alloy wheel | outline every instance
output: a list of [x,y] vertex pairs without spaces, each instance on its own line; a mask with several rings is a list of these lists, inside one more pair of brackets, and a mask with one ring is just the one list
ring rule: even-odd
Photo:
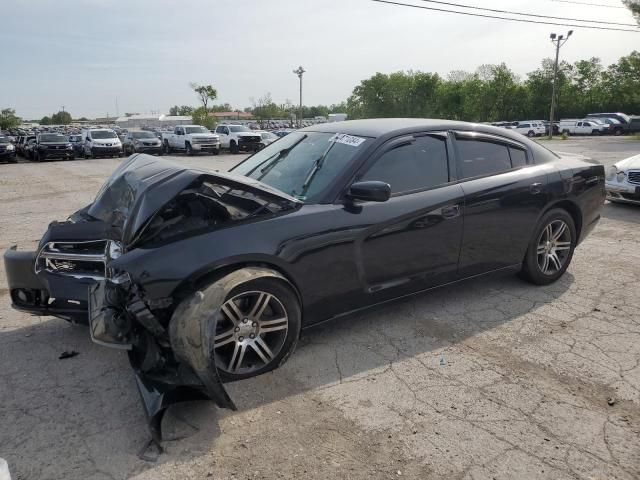
[[553,275],[560,271],[566,263],[571,251],[572,244],[571,231],[567,224],[562,220],[557,219],[549,223],[542,231],[537,244],[537,262],[541,272],[546,275]]
[[227,300],[221,307],[221,313],[216,326],[216,334],[214,338],[214,352],[217,368],[229,374],[246,374],[262,369],[276,358],[284,345],[290,320],[281,301],[273,294],[262,291],[250,291],[241,293]]

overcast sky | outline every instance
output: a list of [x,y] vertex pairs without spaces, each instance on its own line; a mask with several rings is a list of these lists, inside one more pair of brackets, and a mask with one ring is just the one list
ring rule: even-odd
[[[13,107],[22,118],[38,118],[60,110],[62,105],[76,117],[115,115],[117,98],[120,115],[126,112],[149,113],[155,110],[165,114],[173,104],[197,104],[188,82],[211,83],[218,89],[220,103],[228,102],[239,109],[251,105],[251,100],[270,92],[275,102],[298,101],[298,79],[291,71],[299,65],[304,65],[304,104],[332,104],[346,99],[356,84],[375,73],[412,69],[444,74],[456,69],[472,71],[480,64],[504,62],[521,76],[537,68],[542,58],[555,54],[548,38],[551,31],[563,32],[568,28],[476,18],[387,5],[364,0],[1,0],[1,26],[0,108]],[[562,50],[562,58],[570,61],[597,56],[607,65],[640,47],[640,34],[574,28],[575,34]],[[550,15],[634,23],[627,9],[594,7],[547,0],[451,0],[456,3]],[[622,6],[619,0],[579,0],[586,2]],[[427,5],[419,0],[398,1]]]

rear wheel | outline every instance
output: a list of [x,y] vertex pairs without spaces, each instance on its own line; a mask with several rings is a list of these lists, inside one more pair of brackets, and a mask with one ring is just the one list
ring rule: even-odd
[[301,322],[301,311],[296,294],[283,281],[267,278],[260,278],[242,284],[232,290],[221,307],[213,343],[216,366],[222,378],[227,381],[238,380],[255,376],[277,368],[286,360],[295,347],[300,332]]
[[520,273],[521,277],[534,284],[543,285],[552,283],[562,276],[570,264],[577,241],[575,225],[571,216],[564,209],[553,209],[543,216],[535,230],[524,259],[522,269]]

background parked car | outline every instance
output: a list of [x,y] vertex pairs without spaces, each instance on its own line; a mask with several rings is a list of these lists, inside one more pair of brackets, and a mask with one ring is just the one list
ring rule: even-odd
[[593,122],[588,119],[583,120],[571,119],[562,119],[560,122],[560,132],[569,135],[599,135],[603,130],[603,125]]
[[60,159],[73,160],[75,156],[72,144],[69,141],[67,136],[61,134],[51,133],[38,134],[32,154],[33,160],[40,162],[49,159]]
[[605,186],[608,200],[614,202],[630,203],[640,205],[640,155],[636,155],[616,163],[607,170]]
[[27,158],[26,146],[29,140],[36,140],[36,135],[25,134],[18,137],[16,144],[16,154],[24,157]]
[[534,122],[518,122],[518,124],[514,127],[512,129],[517,132],[527,136],[532,137],[544,135],[546,129],[542,123]]
[[158,155],[162,155],[163,151],[162,143],[155,132],[149,131],[130,131],[123,136],[123,148],[125,155],[130,155],[136,153],[146,153]]
[[122,156],[122,145],[115,131],[111,129],[97,128],[82,130],[82,136],[84,140],[84,147],[83,151],[85,158],[98,157],[107,157]]
[[619,123],[619,125],[614,125],[613,132],[615,135],[619,135],[629,133],[629,128],[630,118],[627,114],[620,112],[614,113],[591,113],[586,116],[587,119],[594,118],[608,118],[617,120]]
[[8,136],[0,135],[0,161],[7,161],[10,163],[17,163],[16,152],[14,145],[11,142]]
[[26,143],[23,148],[23,156],[29,160],[33,160],[34,158],[34,149],[36,145],[36,139],[34,136],[33,138],[29,138],[29,139]]
[[280,137],[271,132],[263,131],[256,131],[258,132],[255,132],[260,134],[262,139],[261,142],[260,142],[263,148],[278,140]]
[[83,150],[84,146],[83,145],[82,136],[78,134],[74,135],[70,135],[69,137],[69,141],[73,147],[74,153],[77,156],[82,156],[83,154]]

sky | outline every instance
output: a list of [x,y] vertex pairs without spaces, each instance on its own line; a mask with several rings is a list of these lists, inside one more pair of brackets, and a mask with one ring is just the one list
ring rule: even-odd
[[[11,107],[24,119],[38,119],[64,108],[76,118],[132,113],[167,113],[172,105],[198,105],[189,82],[211,84],[218,90],[218,103],[229,103],[240,110],[268,92],[276,103],[298,102],[299,84],[293,70],[301,64],[305,69],[302,100],[306,105],[331,104],[345,100],[359,82],[378,72],[389,73],[401,70],[420,70],[446,74],[452,70],[474,71],[481,64],[505,63],[520,76],[537,69],[543,58],[555,55],[548,34],[567,32],[568,27],[517,23],[408,8],[359,0],[0,0],[2,60],[0,67],[0,108]],[[640,34],[573,28],[574,34],[561,51],[561,59],[571,62],[598,56],[606,66],[635,49],[640,51]],[[456,3],[546,15],[591,19],[633,24],[629,10],[562,3],[555,0],[450,0]],[[620,0],[577,0],[621,7]],[[430,5],[419,0],[397,0],[406,3]]]

